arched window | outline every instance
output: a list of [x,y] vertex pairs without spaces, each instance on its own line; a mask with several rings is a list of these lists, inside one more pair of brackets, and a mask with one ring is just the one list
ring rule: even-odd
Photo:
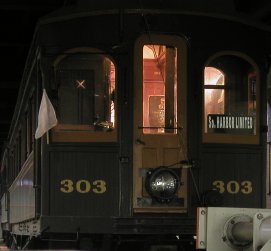
[[203,93],[204,97],[203,110],[204,117],[203,126],[203,142],[231,143],[238,143],[251,144],[258,143],[259,138],[258,136],[259,124],[258,120],[259,108],[257,104],[258,94],[257,92],[259,83],[258,78],[258,71],[257,67],[252,60],[236,53],[222,53],[209,60],[204,69],[204,76]]
[[[93,50],[81,52],[82,51],[70,52],[58,58],[55,70],[58,98],[57,101],[57,112],[59,124],[55,131],[55,139],[61,141],[110,141],[117,138],[111,136],[114,134],[116,126],[116,99],[115,66],[112,60],[106,55],[100,52]],[[74,137],[67,137],[72,134]],[[100,134],[97,136],[94,134]]]

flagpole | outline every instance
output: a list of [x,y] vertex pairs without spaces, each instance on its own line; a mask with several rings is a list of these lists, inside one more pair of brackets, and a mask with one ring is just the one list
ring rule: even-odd
[[[41,80],[42,94],[44,89],[45,90],[44,75],[41,65],[41,61],[39,61],[39,65],[41,76]],[[46,144],[49,145],[49,134],[47,130],[46,135]]]
[[54,108],[50,100],[47,95],[45,87],[45,78],[42,69],[40,69],[41,77],[42,92],[43,92],[39,110],[38,117],[38,125],[35,134],[35,138],[37,139],[41,137],[46,133],[46,140],[47,146],[50,142],[50,139],[49,130],[53,127],[57,125],[57,120]]
[[[42,91],[43,93],[43,90],[45,90],[44,75],[44,73],[43,73],[41,65],[39,63],[41,75]],[[50,142],[49,139],[49,131],[47,131],[46,134],[46,142],[48,146]]]
[[49,138],[49,132],[47,130],[46,135],[46,139],[47,145],[50,143]]

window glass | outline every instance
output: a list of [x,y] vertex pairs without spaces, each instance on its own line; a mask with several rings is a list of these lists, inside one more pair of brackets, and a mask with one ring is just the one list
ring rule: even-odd
[[57,108],[59,123],[61,128],[80,130],[83,131],[112,132],[115,127],[115,67],[113,62],[106,56],[99,54],[74,54],[66,57],[58,64],[56,72],[58,85],[58,101]]
[[[204,94],[205,100],[204,98],[205,116],[207,119],[209,115],[214,114],[224,114],[225,112],[225,77],[223,73],[219,69],[212,67],[205,67],[204,78],[204,83],[205,87]],[[205,132],[207,132],[207,127],[206,125]]]
[[143,133],[148,134],[153,134],[176,133],[177,121],[177,50],[175,47],[163,45],[153,45],[144,45],[143,50]]
[[[205,68],[204,73],[204,134],[230,135],[256,135],[257,131],[257,111],[256,98],[257,94],[256,90],[257,76],[255,67],[245,59],[241,57],[233,55],[225,55],[214,58]],[[234,142],[234,137],[230,139]]]

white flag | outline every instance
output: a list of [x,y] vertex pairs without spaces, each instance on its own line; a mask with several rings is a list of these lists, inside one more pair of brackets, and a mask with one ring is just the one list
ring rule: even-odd
[[43,89],[43,93],[41,102],[39,110],[38,119],[38,126],[35,133],[35,139],[42,137],[42,135],[48,131],[57,124],[57,120],[54,108],[50,101],[48,97],[45,89]]

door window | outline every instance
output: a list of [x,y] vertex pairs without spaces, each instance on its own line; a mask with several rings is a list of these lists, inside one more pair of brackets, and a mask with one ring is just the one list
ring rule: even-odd
[[177,121],[177,49],[172,46],[153,44],[151,45],[144,45],[143,50],[143,133],[148,134],[153,134],[176,133]]

